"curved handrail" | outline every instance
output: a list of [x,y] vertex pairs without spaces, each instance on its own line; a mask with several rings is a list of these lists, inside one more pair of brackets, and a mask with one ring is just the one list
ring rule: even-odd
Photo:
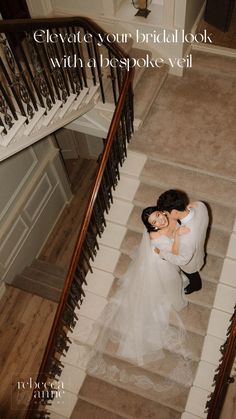
[[210,398],[206,405],[207,415],[207,419],[219,419],[220,415],[224,402],[227,391],[228,386],[232,382],[230,376],[233,364],[235,359],[236,353],[236,305],[235,310],[231,318],[231,323],[228,329],[228,336],[225,342],[221,347],[222,358],[216,374],[214,378],[215,386],[214,392],[211,393]]
[[[89,30],[91,34],[95,36],[101,42],[98,36],[99,33],[103,35],[103,36],[107,34],[100,26],[87,17],[70,17],[64,18],[32,19],[20,19],[0,20],[0,32],[9,33],[22,32],[26,31],[30,31],[38,29],[46,29],[57,28],[68,25],[73,26],[80,26]],[[117,43],[110,43],[104,36],[103,45],[105,46],[113,53],[119,56],[119,58],[128,56]]]
[[[120,92],[107,137],[106,142],[92,190],[87,205],[82,224],[73,253],[66,278],[52,326],[50,334],[40,367],[38,377],[44,377],[46,382],[47,375],[46,368],[51,355],[55,350],[55,340],[60,327],[60,323],[73,280],[74,275],[78,264],[83,246],[91,219],[93,209],[99,190],[109,157],[109,154],[113,145],[113,140],[117,133],[118,127],[121,121],[122,116],[127,97],[132,92],[132,81],[134,73],[134,69],[124,70],[123,84],[120,89]],[[104,38],[103,44],[116,58],[129,57],[117,44],[108,42],[105,38],[106,32],[95,23],[88,18],[76,17],[71,18],[62,18],[19,20],[10,20],[0,21],[0,32],[9,33],[13,33],[27,31],[32,31],[37,29],[54,28],[69,26],[78,26],[85,29],[98,39],[98,33],[102,34]],[[31,407],[33,410],[33,401],[31,397],[30,404],[25,418],[31,417]],[[132,113],[131,119],[134,118]]]
[[122,92],[119,98],[117,106],[108,132],[107,143],[102,156],[99,167],[91,193],[90,197],[88,201],[80,231],[76,243],[67,275],[53,323],[47,347],[43,359],[40,369],[39,374],[43,374],[44,368],[46,364],[46,360],[49,354],[51,345],[55,337],[56,327],[60,317],[73,279],[73,275],[76,269],[83,243],[86,235],[94,204],[105,168],[106,163],[108,158],[115,132],[119,122],[119,118],[121,114],[123,105],[129,85],[133,77],[133,73],[129,73],[128,77],[126,78]]

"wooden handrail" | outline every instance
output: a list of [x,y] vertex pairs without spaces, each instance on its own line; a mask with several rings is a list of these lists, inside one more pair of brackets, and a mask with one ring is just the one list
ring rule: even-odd
[[107,137],[107,141],[97,173],[91,193],[86,208],[81,227],[72,256],[71,261],[60,299],[54,319],[46,350],[43,359],[40,369],[39,374],[43,374],[47,359],[50,353],[50,348],[55,338],[56,332],[56,327],[61,316],[66,300],[73,279],[73,275],[76,269],[84,240],[86,235],[92,212],[95,200],[97,196],[102,177],[112,144],[115,132],[118,125],[123,106],[129,86],[132,80],[134,72],[132,70],[126,78],[116,109],[111,122]]
[[210,399],[207,403],[206,407],[207,411],[207,419],[219,419],[220,415],[225,399],[228,387],[228,386],[232,381],[230,380],[230,376],[233,364],[235,359],[236,353],[236,306],[234,313],[231,319],[231,323],[228,330],[228,335],[227,339],[225,343],[221,348],[222,355],[222,359],[220,364],[218,368],[218,371],[214,378],[215,386],[214,392],[211,392]]
[[69,26],[79,26],[85,28],[95,37],[100,40],[98,36],[99,32],[103,37],[104,35],[103,45],[109,49],[113,54],[120,58],[123,57],[129,57],[120,46],[116,42],[112,43],[107,40],[105,36],[107,32],[103,30],[100,26],[87,17],[67,17],[65,18],[58,18],[36,19],[18,19],[0,20],[0,32],[7,33],[13,33],[27,31],[31,31],[39,29],[49,29],[62,27]]
[[[74,276],[81,256],[81,252],[86,239],[86,235],[91,221],[93,210],[106,167],[117,131],[120,126],[127,100],[132,93],[132,83],[134,72],[132,68],[128,71],[122,68],[122,80],[120,80],[121,86],[118,99],[109,130],[93,186],[87,205],[81,228],[79,232],[60,299],[54,319],[50,334],[40,367],[37,380],[42,382],[42,376],[47,382],[47,368],[49,359],[55,351],[55,341],[60,328],[60,324],[73,281]],[[104,39],[102,45],[106,47],[117,59],[130,57],[115,43],[110,43],[106,38],[107,33],[89,18],[75,17],[70,18],[33,19],[21,20],[6,20],[0,21],[0,32],[7,34],[15,34],[19,32],[32,31],[39,29],[48,29],[65,27],[82,27],[100,41],[98,34],[101,34]],[[26,416],[26,418],[31,418],[31,409],[34,410],[32,397]],[[133,118],[133,113],[131,108],[131,121]],[[124,132],[128,128],[122,125]]]

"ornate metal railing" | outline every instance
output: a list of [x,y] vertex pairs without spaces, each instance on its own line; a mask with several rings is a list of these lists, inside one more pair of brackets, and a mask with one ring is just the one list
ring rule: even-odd
[[207,419],[218,419],[220,416],[227,392],[228,387],[230,383],[234,382],[234,378],[231,376],[232,372],[232,368],[235,360],[236,352],[236,307],[235,305],[234,313],[230,320],[230,324],[227,331],[227,337],[225,342],[220,349],[222,356],[214,378],[214,383],[215,387],[214,391],[209,395],[209,399],[206,404]]
[[38,19],[16,20],[0,20],[0,124],[3,128],[3,134],[9,133],[20,118],[27,124],[31,121],[40,108],[44,110],[44,116],[54,107],[59,106],[63,107],[73,95],[73,99],[78,97],[83,89],[91,85],[99,84],[101,97],[104,103],[109,84],[115,104],[118,99],[125,69],[119,66],[115,67],[103,64],[111,60],[126,56],[118,46],[108,40],[105,32],[97,25],[87,18],[76,18]]
[[[0,32],[4,33],[0,39],[4,57],[1,61],[3,72],[3,85],[0,85],[0,105],[4,111],[4,129],[9,130],[16,119],[19,111],[28,121],[37,110],[38,103],[49,111],[53,106],[56,100],[67,101],[71,93],[79,94],[90,78],[94,85],[99,81],[101,96],[105,102],[106,86],[103,76],[108,76],[107,80],[111,83],[111,89],[116,107],[104,146],[104,150],[100,157],[96,176],[72,258],[41,365],[36,382],[44,383],[42,391],[33,391],[25,418],[46,418],[50,415],[46,408],[55,395],[53,383],[58,380],[63,368],[62,358],[68,350],[71,342],[67,335],[75,327],[80,307],[85,296],[86,275],[88,271],[92,271],[91,262],[94,258],[99,247],[97,238],[101,236],[106,225],[104,214],[108,212],[113,199],[112,192],[115,188],[119,179],[119,169],[127,155],[127,144],[130,140],[133,130],[133,95],[132,86],[133,70],[127,71],[125,67],[110,67],[107,75],[99,62],[99,56],[102,47],[105,52],[107,58],[119,60],[123,57],[128,57],[117,45],[106,40],[106,33],[97,25],[87,18],[56,19],[13,21],[0,22]],[[46,36],[52,37],[79,32],[83,35],[83,40],[92,35],[92,43],[76,43],[64,45],[61,41],[56,45],[37,44],[34,40],[34,34],[36,30],[45,30]],[[51,63],[54,58],[63,59],[63,53],[67,57],[75,53],[81,65],[77,68],[62,68],[54,69]],[[97,64],[88,69],[86,63],[90,60]],[[17,44],[17,36],[20,32],[20,43]],[[102,35],[103,41],[101,46],[101,38],[98,34]]]

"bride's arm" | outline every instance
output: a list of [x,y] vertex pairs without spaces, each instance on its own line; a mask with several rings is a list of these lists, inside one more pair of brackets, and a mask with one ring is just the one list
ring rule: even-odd
[[[174,255],[179,255],[179,236],[185,234],[186,234],[191,230],[186,226],[182,226],[175,229],[173,239],[174,237],[174,241],[172,245],[171,252]],[[154,251],[158,254],[160,253],[160,249],[156,247],[155,249],[154,247]]]
[[173,253],[171,254],[178,255],[179,253],[179,236],[183,234],[187,234],[190,230],[187,226],[183,226],[176,228],[174,232],[174,240],[171,251]]

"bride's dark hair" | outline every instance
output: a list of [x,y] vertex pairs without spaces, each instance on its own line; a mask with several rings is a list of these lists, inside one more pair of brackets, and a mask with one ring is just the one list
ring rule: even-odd
[[159,211],[158,207],[156,206],[152,207],[149,207],[145,208],[142,212],[141,218],[144,224],[147,229],[148,232],[154,231],[158,231],[159,229],[151,224],[150,224],[148,220],[150,216],[153,212]]

